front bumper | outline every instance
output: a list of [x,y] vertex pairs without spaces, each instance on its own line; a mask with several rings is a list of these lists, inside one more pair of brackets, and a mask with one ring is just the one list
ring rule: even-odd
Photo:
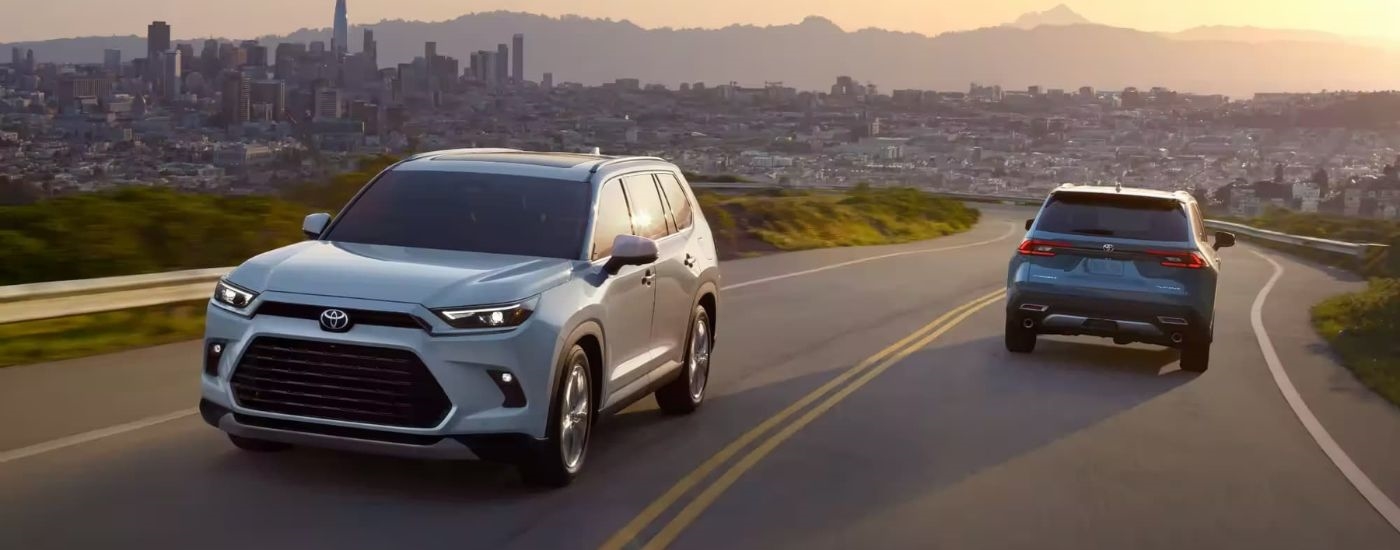
[[[223,344],[223,355],[206,369],[201,380],[201,410],[208,409],[206,421],[226,432],[247,437],[344,450],[413,457],[459,459],[494,458],[502,453],[495,448],[501,443],[528,443],[545,437],[560,330],[543,319],[532,318],[518,328],[504,332],[463,334],[442,330],[359,324],[342,334],[324,331],[317,320],[269,315],[243,316],[210,304],[206,324],[206,341]],[[389,425],[270,411],[262,404],[241,402],[232,381],[251,344],[259,338],[390,349],[414,354],[450,403],[439,422],[417,426]],[[269,292],[259,296],[250,311],[269,301],[353,310],[406,313],[424,320],[434,329],[448,329],[431,312],[419,305]],[[510,373],[524,396],[524,404],[510,403],[493,375],[502,372]]]
[[1007,309],[1008,322],[1020,324],[1030,321],[1037,333],[1046,334],[1097,336],[1180,348],[1187,341],[1211,340],[1210,320],[1192,307],[1146,296],[1137,299],[1120,296],[1082,296],[1013,285],[1008,296]]

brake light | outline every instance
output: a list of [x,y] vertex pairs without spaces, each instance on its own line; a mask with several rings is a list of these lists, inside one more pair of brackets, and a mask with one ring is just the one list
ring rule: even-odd
[[1148,251],[1148,253],[1161,258],[1161,265],[1167,267],[1190,269],[1203,269],[1206,265],[1205,261],[1197,252],[1191,251]]
[[1056,256],[1055,248],[1064,247],[1072,246],[1067,243],[1032,239],[1024,240],[1018,248],[1018,253],[1022,255],[1043,256]]

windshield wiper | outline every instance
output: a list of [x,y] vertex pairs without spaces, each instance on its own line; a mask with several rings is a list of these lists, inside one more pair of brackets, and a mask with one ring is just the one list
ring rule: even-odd
[[1079,234],[1084,234],[1102,236],[1114,236],[1115,232],[1110,230],[1102,229],[1073,229],[1069,232]]

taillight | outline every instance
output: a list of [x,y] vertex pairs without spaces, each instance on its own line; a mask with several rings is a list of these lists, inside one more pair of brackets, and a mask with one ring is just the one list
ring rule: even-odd
[[1192,269],[1203,269],[1206,265],[1205,261],[1197,252],[1191,251],[1148,251],[1148,253],[1161,258],[1161,265],[1166,267]]
[[1043,256],[1056,256],[1055,248],[1072,246],[1067,243],[1032,239],[1024,240],[1018,248],[1018,253],[1022,255]]

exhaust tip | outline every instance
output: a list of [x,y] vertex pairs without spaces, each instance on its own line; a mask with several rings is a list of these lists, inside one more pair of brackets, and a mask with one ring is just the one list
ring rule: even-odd
[[1019,309],[1027,311],[1036,312],[1044,312],[1048,310],[1048,306],[1044,305],[1036,304],[1031,304],[1022,304]]
[[1034,328],[1035,324],[1035,320],[1030,318],[1025,318],[1022,322],[1023,328],[1028,329]]
[[1184,341],[1184,334],[1180,332],[1176,332],[1171,334],[1171,341],[1174,343],[1179,344]]

